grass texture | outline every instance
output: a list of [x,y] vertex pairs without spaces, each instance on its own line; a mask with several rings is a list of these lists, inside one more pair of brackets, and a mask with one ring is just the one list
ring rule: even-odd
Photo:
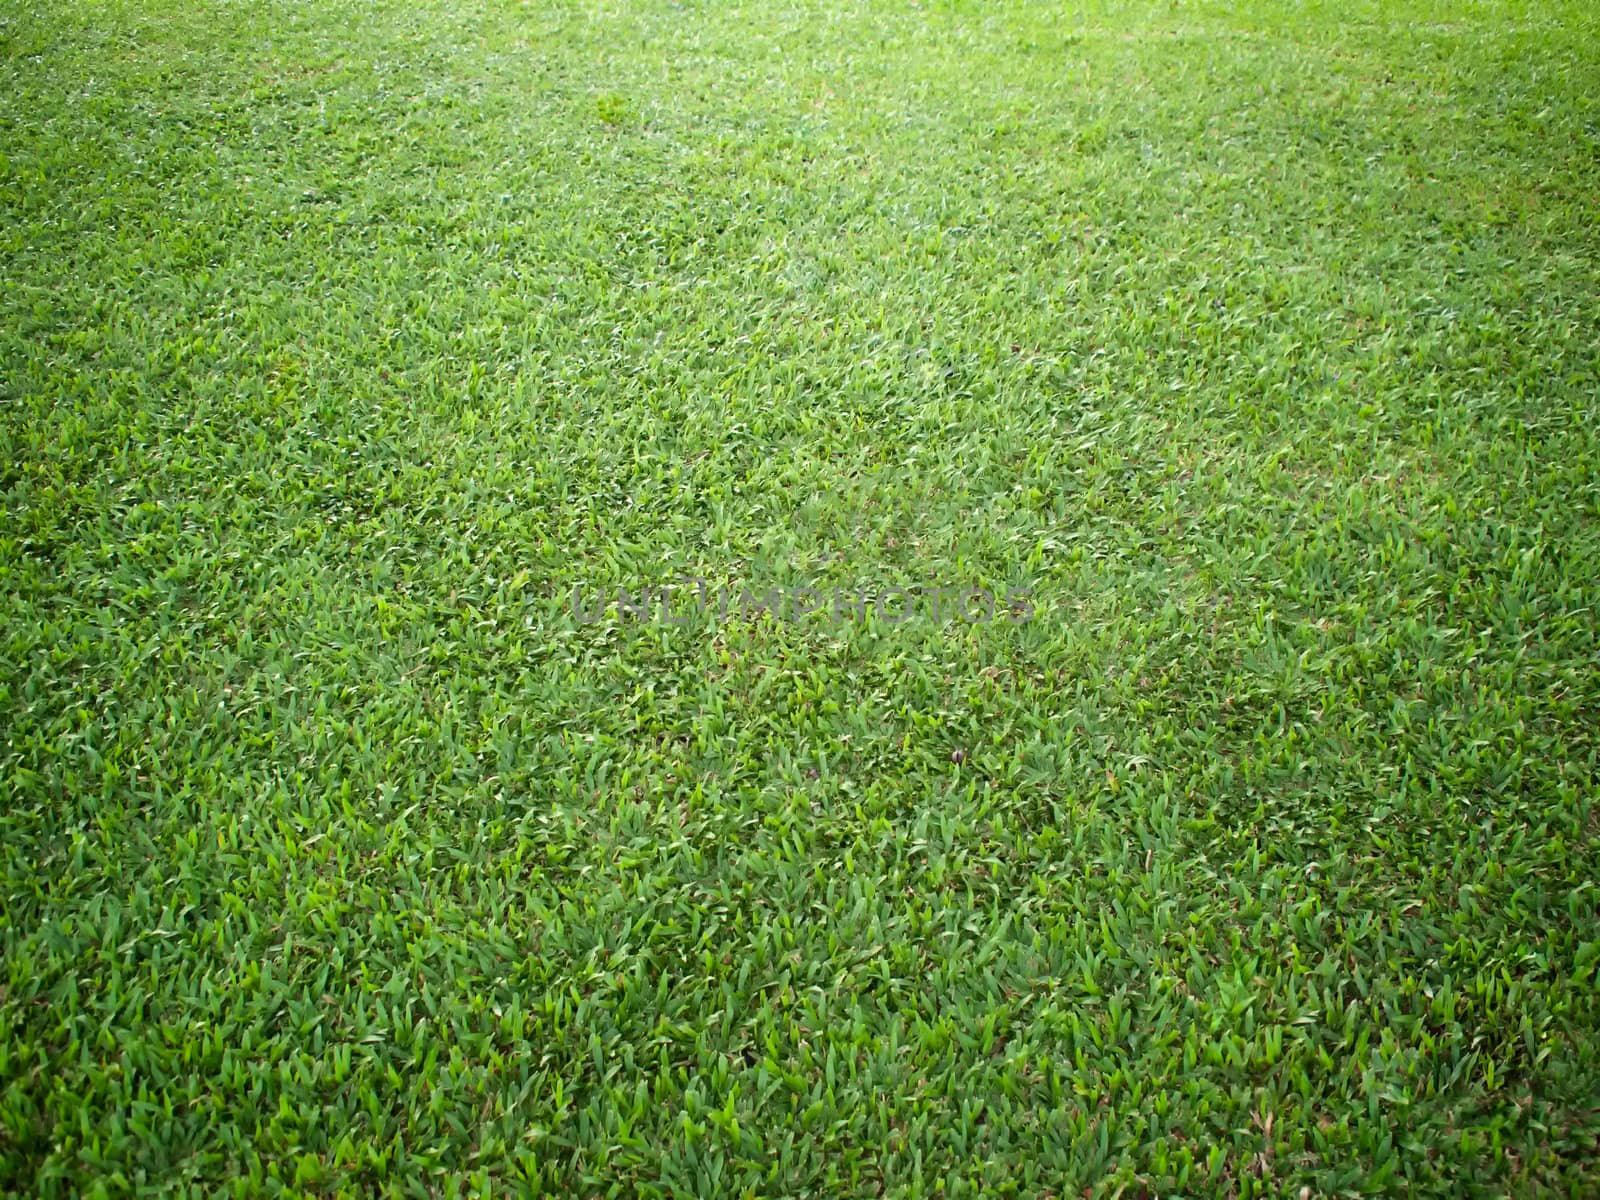
[[[1482,1196],[1600,1194],[1600,788],[1600,12],[1591,3],[856,2],[0,0],[0,1190],[40,1196]],[[639,589],[692,576],[717,595],[821,595],[821,607],[640,610]],[[1002,612],[883,604],[896,589],[1000,596]]]

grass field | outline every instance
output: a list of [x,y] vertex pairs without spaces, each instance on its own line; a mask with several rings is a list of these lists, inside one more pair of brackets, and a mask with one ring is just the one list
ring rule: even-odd
[[1600,11],[1588,3],[707,3],[685,0],[0,3],[0,1190],[26,1195],[1285,1196],[1600,1195]]

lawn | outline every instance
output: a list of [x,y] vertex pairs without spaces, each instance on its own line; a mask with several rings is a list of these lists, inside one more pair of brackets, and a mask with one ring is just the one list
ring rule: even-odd
[[1418,3],[514,0],[0,0],[0,1191],[35,1196],[1338,1196],[1600,1195],[1600,11],[1590,3]]

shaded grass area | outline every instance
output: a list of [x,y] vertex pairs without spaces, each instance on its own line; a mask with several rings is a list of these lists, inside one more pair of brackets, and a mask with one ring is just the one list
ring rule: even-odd
[[[1591,1194],[1600,1183],[1596,798],[1600,327],[1600,25],[1585,5],[858,4],[195,4],[0,5],[0,833],[0,1183],[25,1194],[455,1194],[1090,1195]],[[1030,621],[835,619],[578,620],[569,599],[687,575],[724,587],[837,589],[850,599],[917,584],[1031,591]]]

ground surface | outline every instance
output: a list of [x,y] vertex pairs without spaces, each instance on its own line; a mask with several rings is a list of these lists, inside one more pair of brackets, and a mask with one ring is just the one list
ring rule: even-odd
[[[1600,17],[1590,5],[748,3],[0,4],[0,954],[0,1184],[44,1196],[169,1191],[455,1194],[1079,1195],[1594,1194],[1600,1190],[1600,855],[1595,851],[1600,599]],[[598,614],[599,596],[690,573],[721,589],[822,589],[822,613]],[[992,621],[855,602],[913,584],[1031,593]]]

